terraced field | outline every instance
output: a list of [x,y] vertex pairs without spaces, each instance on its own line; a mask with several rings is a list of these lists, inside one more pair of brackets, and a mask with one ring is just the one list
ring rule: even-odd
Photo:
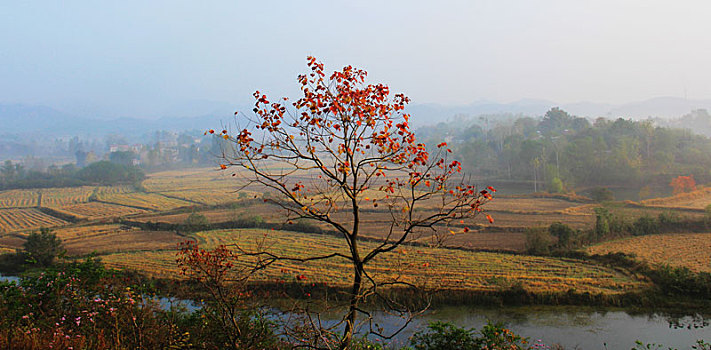
[[670,197],[657,198],[641,201],[640,203],[644,205],[655,207],[686,208],[684,209],[697,209],[701,210],[711,204],[711,187],[707,187],[691,192],[678,194]]
[[711,272],[711,233],[687,233],[683,234],[662,234],[632,237],[606,242],[589,247],[587,251],[592,254],[602,254],[618,252],[633,254],[639,259],[652,264],[667,264],[678,267],[686,267],[697,272]]
[[141,209],[157,211],[169,210],[181,207],[192,206],[196,204],[182,200],[168,197],[153,193],[99,193],[97,197],[98,201]]
[[5,191],[0,191],[0,208],[15,208],[36,207],[38,204],[39,195],[37,190],[9,190]]
[[[578,261],[540,257],[417,247],[405,247],[399,251],[384,255],[370,269],[375,279],[381,281],[404,281],[428,286],[455,289],[496,290],[509,287],[513,283],[520,283],[528,290],[540,292],[545,291],[566,291],[573,288],[580,292],[603,293],[615,294],[642,287],[643,283],[612,270]],[[258,245],[268,247],[271,253],[302,257],[311,252],[322,254],[345,251],[341,239],[331,236],[278,231],[266,231],[257,229],[212,231],[198,233],[194,236],[206,247],[214,247],[220,244],[233,244],[237,242],[246,250],[254,250]],[[309,282],[323,282],[335,285],[346,286],[350,281],[348,274],[350,266],[346,260],[332,259],[306,264],[283,262],[277,263],[258,278],[264,280],[293,279],[295,275],[305,275]],[[140,270],[157,276],[168,277],[178,276],[174,250],[162,251],[119,253],[102,256],[103,260],[110,266]],[[373,243],[366,243],[364,249],[373,248]]]
[[148,211],[141,209],[119,205],[100,202],[88,202],[64,206],[57,208],[53,208],[54,210],[74,217],[78,219],[91,220],[96,220],[114,217],[120,217],[137,214],[147,213]]
[[67,224],[67,222],[58,218],[45,214],[36,209],[30,208],[23,208],[19,209],[0,209],[0,233],[2,233],[32,229],[36,229],[42,227],[52,227]]

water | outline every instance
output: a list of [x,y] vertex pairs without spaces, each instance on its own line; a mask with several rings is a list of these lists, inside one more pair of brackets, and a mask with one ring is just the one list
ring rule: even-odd
[[[479,330],[490,320],[494,322],[504,322],[509,329],[533,342],[540,339],[547,345],[560,344],[566,349],[629,349],[635,347],[635,340],[639,340],[646,344],[651,343],[662,344],[666,347],[689,349],[700,339],[711,340],[710,316],[692,315],[673,316],[656,313],[632,314],[622,310],[598,310],[586,308],[562,307],[527,307],[492,309],[457,307],[450,307],[432,310],[414,320],[404,331],[387,343],[396,347],[409,345],[409,339],[415,332],[425,330],[430,321],[446,321],[467,329],[472,328]],[[400,318],[379,313],[374,318],[387,331],[396,330],[402,321]],[[321,315],[331,322],[335,322],[335,315]]]
[[11,276],[5,276],[1,274],[0,275],[0,282],[12,282],[19,283],[20,279],[19,277]]

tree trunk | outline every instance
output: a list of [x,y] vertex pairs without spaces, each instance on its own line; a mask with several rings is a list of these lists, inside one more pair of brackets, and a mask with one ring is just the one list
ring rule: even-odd
[[355,325],[357,313],[357,309],[360,302],[360,295],[362,283],[363,267],[362,262],[358,261],[354,263],[354,278],[351,291],[349,310],[346,316],[346,322],[342,340],[339,349],[343,350],[350,348],[350,347],[355,329]]

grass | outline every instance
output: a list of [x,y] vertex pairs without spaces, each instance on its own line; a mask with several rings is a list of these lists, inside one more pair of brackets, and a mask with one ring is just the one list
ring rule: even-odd
[[692,192],[682,193],[668,197],[656,198],[642,201],[639,203],[647,206],[676,208],[693,209],[699,209],[703,210],[707,205],[711,204],[711,187],[705,187]]
[[[403,281],[442,289],[487,291],[504,289],[519,284],[528,290],[536,292],[563,292],[573,289],[580,292],[615,294],[640,288],[645,284],[613,270],[575,260],[494,253],[474,252],[439,248],[409,247],[384,255],[369,268],[375,279],[381,281]],[[238,243],[246,249],[251,250],[262,244],[272,253],[304,257],[311,253],[345,252],[342,240],[337,237],[281,231],[268,231],[257,229],[240,229],[200,232],[193,236],[207,248],[222,244]],[[257,278],[263,281],[293,280],[296,275],[305,275],[309,283],[325,283],[338,286],[347,286],[350,281],[350,265],[345,259],[331,259],[306,264],[281,262],[275,264]],[[155,276],[173,278],[178,277],[178,268],[175,263],[175,250],[116,253],[101,257],[109,266],[139,270]],[[364,249],[372,249],[375,243],[364,243]]]
[[696,272],[711,272],[711,233],[683,233],[679,234],[663,234],[631,237],[602,243],[587,248],[588,253],[595,254],[602,254],[618,252],[633,254],[640,260],[653,264],[668,264],[675,267],[686,267]]

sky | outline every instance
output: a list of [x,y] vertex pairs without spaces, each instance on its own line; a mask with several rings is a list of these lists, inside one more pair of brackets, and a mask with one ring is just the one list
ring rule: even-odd
[[397,92],[404,92],[416,103],[465,104],[480,101],[510,102],[525,99],[544,99],[562,103],[580,102],[623,103],[663,96],[711,99],[711,37],[711,1],[602,0],[590,1],[551,0],[433,1],[308,1],[76,1],[1,1],[0,8],[0,104],[42,104],[75,114],[102,117],[157,117],[169,113],[189,113],[194,105],[219,103],[236,106],[251,103],[251,94],[257,89],[271,96],[298,96],[297,75],[306,70],[306,56],[313,55],[332,71],[349,64],[369,71],[369,82],[383,82]]

